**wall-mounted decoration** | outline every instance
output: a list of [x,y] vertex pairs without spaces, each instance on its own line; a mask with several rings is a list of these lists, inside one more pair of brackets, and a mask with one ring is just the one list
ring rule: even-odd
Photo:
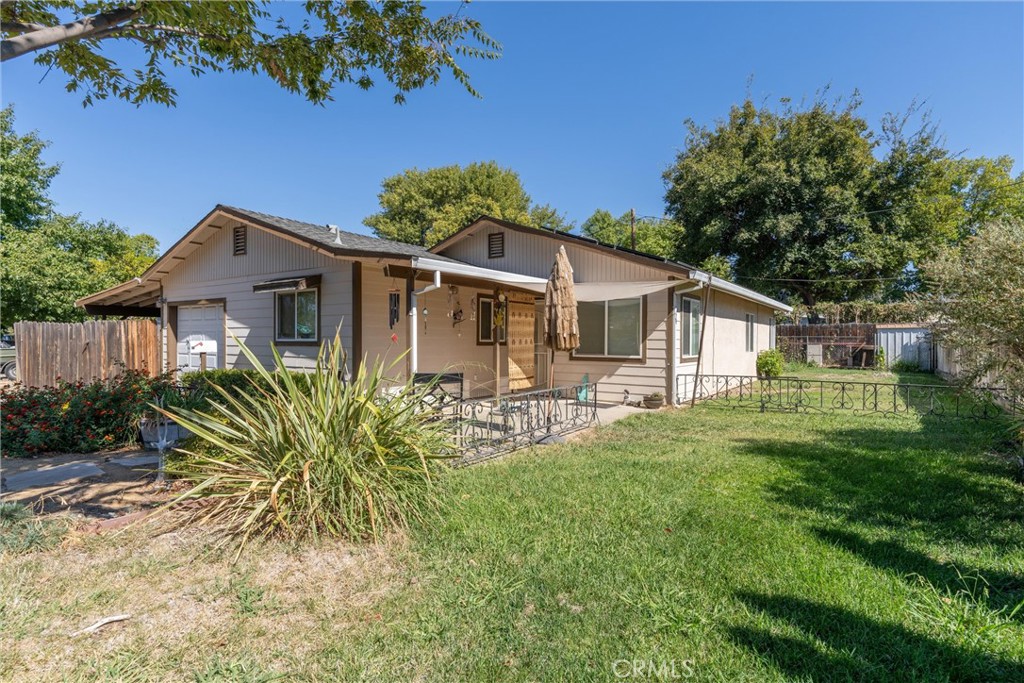
[[400,294],[398,290],[391,290],[388,295],[389,317],[389,329],[394,329],[400,318]]

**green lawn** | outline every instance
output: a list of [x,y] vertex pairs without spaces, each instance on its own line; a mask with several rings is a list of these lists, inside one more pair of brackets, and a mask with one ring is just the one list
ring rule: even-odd
[[[600,430],[583,441],[510,456],[499,462],[455,471],[444,486],[450,505],[442,521],[384,549],[342,550],[335,546],[299,554],[272,544],[249,553],[235,566],[219,554],[117,547],[118,539],[2,559],[0,622],[0,679],[33,669],[60,648],[67,663],[36,679],[134,679],[258,680],[277,671],[288,680],[616,680],[616,674],[659,666],[663,679],[692,673],[690,680],[897,680],[1024,681],[1024,607],[1012,612],[1024,599],[1024,492],[1008,463],[992,454],[1006,436],[1002,423],[871,416],[779,414],[702,405],[694,409],[641,414]],[[67,631],[122,610],[137,617],[83,641],[67,639]]]

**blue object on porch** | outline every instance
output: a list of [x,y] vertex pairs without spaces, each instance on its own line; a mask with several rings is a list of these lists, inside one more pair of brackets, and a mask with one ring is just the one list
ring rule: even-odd
[[590,387],[589,372],[581,378],[581,385],[577,390],[577,395],[576,397],[578,402],[587,402],[589,398],[589,391]]

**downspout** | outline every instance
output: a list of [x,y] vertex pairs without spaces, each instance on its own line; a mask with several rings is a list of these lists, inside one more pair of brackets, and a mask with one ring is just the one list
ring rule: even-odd
[[671,376],[671,393],[670,400],[672,405],[678,405],[682,403],[682,397],[679,388],[679,361],[681,350],[679,346],[680,330],[679,310],[677,308],[677,295],[684,294],[699,290],[703,287],[703,283],[698,283],[684,289],[672,289],[672,302],[671,309],[672,321],[669,344],[671,356],[670,368]]
[[410,308],[409,313],[411,326],[410,333],[410,380],[413,379],[418,371],[418,333],[417,322],[418,296],[438,289],[441,285],[441,271],[434,271],[433,283],[417,290],[412,290],[410,297]]
[[711,277],[708,273],[694,272],[690,274],[701,282],[704,289],[704,296],[702,302],[700,338],[698,348],[697,361],[695,367],[694,381],[690,401],[690,408],[695,405],[697,394],[697,386],[700,378],[700,374],[703,358],[704,344],[706,329],[706,324],[711,292]]

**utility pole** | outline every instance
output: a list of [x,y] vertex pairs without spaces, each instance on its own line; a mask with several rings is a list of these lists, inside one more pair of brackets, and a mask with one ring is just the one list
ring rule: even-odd
[[634,208],[631,208],[631,249],[635,251],[636,249],[636,213]]

